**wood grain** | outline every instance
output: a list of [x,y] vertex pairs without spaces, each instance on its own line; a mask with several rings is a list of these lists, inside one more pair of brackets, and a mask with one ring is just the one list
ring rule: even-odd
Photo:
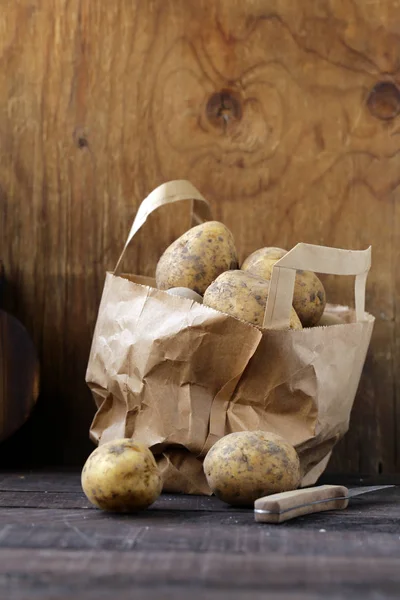
[[345,557],[318,557],[286,556],[284,560],[272,553],[267,556],[254,554],[237,555],[208,552],[204,554],[189,552],[150,553],[137,551],[133,559],[131,554],[110,551],[84,552],[61,550],[44,550],[34,553],[30,550],[0,550],[0,573],[4,581],[28,582],[33,589],[46,589],[44,584],[55,585],[67,595],[63,598],[83,597],[85,587],[93,587],[113,593],[117,590],[151,588],[154,594],[161,593],[165,588],[178,590],[175,598],[183,598],[203,591],[203,597],[207,590],[224,590],[225,598],[230,597],[230,590],[240,590],[243,595],[262,590],[267,592],[266,598],[277,598],[275,591],[297,599],[299,591],[326,597],[343,599],[355,588],[354,598],[374,598],[370,593],[371,588],[378,591],[380,598],[395,598],[396,586],[400,585],[399,559],[385,558],[349,559]]
[[[91,338],[106,270],[114,266],[139,202],[158,184],[172,178],[189,178],[211,202],[216,216],[232,228],[242,258],[261,245],[291,246],[300,241],[358,249],[373,245],[373,268],[368,282],[367,307],[378,319],[349,434],[336,450],[330,467],[337,472],[382,474],[400,471],[398,404],[399,375],[398,306],[400,279],[397,267],[399,230],[398,191],[400,176],[399,96],[400,10],[397,1],[328,0],[324,2],[276,0],[197,0],[117,0],[111,3],[85,0],[0,0],[0,252],[14,285],[6,297],[7,305],[30,330],[38,347],[43,368],[43,394],[29,433],[7,446],[23,461],[81,463],[91,448],[86,436],[94,410],[84,379]],[[127,256],[125,269],[150,275],[162,250],[184,227],[184,221],[167,209],[154,219]],[[351,281],[326,277],[329,300],[352,303]]]
[[81,490],[79,473],[53,472],[0,473],[0,596],[11,600],[107,598],[208,598],[219,600],[230,598],[314,599],[322,597],[335,600],[349,598],[396,598],[398,593],[400,556],[399,535],[399,487],[369,495],[369,501],[352,502],[347,510],[306,516],[280,526],[255,523],[253,510],[228,507],[215,498],[163,494],[149,510],[130,515],[107,514],[89,506]]

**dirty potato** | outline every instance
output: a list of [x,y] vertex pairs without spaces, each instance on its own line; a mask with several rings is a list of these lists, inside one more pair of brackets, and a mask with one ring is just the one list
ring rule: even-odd
[[[266,266],[265,264],[266,260],[276,261],[283,257],[288,252],[285,250],[280,248],[274,247],[265,247],[255,251],[246,258],[243,263],[241,267],[242,270],[249,271],[251,272],[261,270],[264,274],[266,270]],[[271,279],[272,269],[269,277],[262,277],[266,279]]]
[[189,230],[170,245],[160,258],[156,270],[156,278],[157,288],[165,290],[175,287],[184,287],[192,289],[202,296],[206,289],[216,277],[225,271],[238,268],[238,261],[232,233],[222,223],[215,221],[210,221],[197,226]]
[[[316,325],[322,316],[326,303],[325,291],[322,283],[315,273],[309,271],[297,270],[295,281],[293,300],[293,306],[304,328]],[[286,251],[278,248],[270,248],[266,247],[258,250],[251,254],[243,263],[241,269],[245,271],[267,280],[271,280],[273,267],[276,262],[286,254]]]
[[[265,309],[269,288],[269,282],[254,275],[240,270],[235,270],[223,273],[208,287],[204,295],[203,304],[220,311],[252,324],[261,329],[263,324]],[[302,326],[294,309],[292,308],[290,320],[290,329],[302,329]]]
[[312,327],[319,321],[324,311],[326,303],[326,298],[324,286],[318,277],[313,272],[309,271],[297,270],[294,288],[293,305],[304,327]]
[[108,511],[131,512],[146,508],[155,501],[162,491],[162,480],[152,452],[145,446],[130,439],[120,439],[106,443],[94,450],[87,460],[82,471],[81,481],[83,490],[90,502],[99,508]]
[[260,431],[245,431],[230,434],[220,439],[209,451],[205,458],[203,466],[209,487],[218,498],[230,504],[248,506],[252,505],[257,498],[276,493],[296,489],[300,483],[300,464],[296,450],[282,437],[272,433]]

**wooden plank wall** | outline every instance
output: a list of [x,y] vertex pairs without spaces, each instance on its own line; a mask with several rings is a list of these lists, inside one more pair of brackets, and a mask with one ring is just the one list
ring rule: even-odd
[[[233,229],[242,257],[264,244],[288,247],[301,241],[358,249],[373,245],[373,268],[368,282],[367,307],[377,318],[373,341],[353,414],[351,429],[331,461],[330,470],[352,473],[386,473],[399,471],[397,403],[399,382],[398,305],[400,274],[397,264],[399,254],[400,106],[400,6],[397,0],[213,0],[12,0],[0,0],[0,251],[8,276],[7,306],[29,329],[39,350],[42,364],[42,395],[32,419],[23,430],[1,448],[0,463],[26,462],[79,464],[91,449],[86,435],[94,408],[84,382],[85,369],[105,272],[114,266],[139,202],[158,184],[174,178],[189,178],[211,202],[215,215]],[[159,253],[185,227],[174,211],[166,211],[153,220],[129,253],[125,269],[152,275]],[[327,287],[330,301],[352,302],[351,281],[329,277]]]

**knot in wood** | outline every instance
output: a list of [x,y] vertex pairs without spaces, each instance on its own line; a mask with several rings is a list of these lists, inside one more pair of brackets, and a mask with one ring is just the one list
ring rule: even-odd
[[398,116],[400,112],[400,90],[394,83],[387,81],[383,81],[376,84],[370,92],[367,101],[367,105],[370,112],[374,117],[383,120],[390,120]]
[[225,129],[230,123],[241,120],[242,114],[242,106],[239,94],[231,90],[222,90],[211,95],[207,103],[206,112],[207,117],[213,126]]

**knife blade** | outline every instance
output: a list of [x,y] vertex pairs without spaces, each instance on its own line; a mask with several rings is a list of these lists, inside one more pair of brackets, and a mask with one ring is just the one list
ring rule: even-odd
[[257,499],[254,505],[255,520],[258,522],[269,523],[281,523],[300,516],[324,511],[345,509],[348,505],[350,499],[357,496],[393,487],[395,485],[383,485],[349,488],[338,485],[322,485],[285,492],[275,494]]

